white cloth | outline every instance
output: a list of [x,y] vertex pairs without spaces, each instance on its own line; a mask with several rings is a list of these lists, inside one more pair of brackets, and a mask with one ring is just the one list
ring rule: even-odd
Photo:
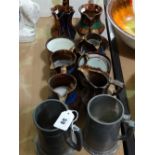
[[22,42],[30,42],[34,40],[35,38],[35,26],[38,19],[39,19],[40,9],[39,5],[37,3],[33,2],[30,0],[20,0],[19,3],[20,3],[19,6],[19,41]]

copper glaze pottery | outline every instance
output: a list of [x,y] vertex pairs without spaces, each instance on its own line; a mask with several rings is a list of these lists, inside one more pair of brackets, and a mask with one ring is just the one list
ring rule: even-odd
[[75,77],[71,75],[64,73],[54,74],[50,79],[49,77],[48,83],[49,87],[53,94],[57,95],[58,99],[62,102],[66,104],[70,109],[74,109],[78,110],[78,107],[79,109],[81,103],[80,102],[80,98],[78,93],[76,89],[77,85],[77,81]]
[[94,33],[101,34],[105,28],[104,24],[101,22],[100,18],[102,11],[103,13],[102,7],[99,6],[99,5],[91,3],[86,4],[82,5],[79,9],[80,15],[81,13],[81,18],[77,26],[77,30],[79,34],[84,35],[88,34],[89,33]]
[[135,14],[132,5],[129,3],[132,1],[128,0],[109,0],[109,2],[107,6],[107,14],[110,21],[114,29],[116,34],[121,38],[124,43],[130,47],[134,49],[135,47]]
[[81,55],[90,51],[95,53],[104,54],[106,50],[108,47],[108,42],[106,38],[98,34],[94,33],[90,33],[86,35],[81,38],[78,43],[77,48],[77,52]]
[[51,29],[51,33],[53,37],[56,37],[61,36],[66,37],[72,39],[74,39],[76,32],[72,24],[72,18],[74,13],[74,9],[70,6],[69,5],[69,1],[67,0],[63,0],[63,5],[57,5],[53,8],[51,9],[52,13],[52,14],[54,17],[54,25]]
[[100,70],[109,74],[111,69],[111,64],[110,60],[107,56],[98,54],[96,53],[87,53],[83,55],[78,59],[78,67],[83,66],[89,66],[95,69],[100,69]]
[[66,70],[65,72],[69,74],[73,73],[75,71],[76,65],[76,54],[71,51],[67,50],[61,50],[59,51],[58,51],[52,54],[51,57],[51,62],[50,69],[55,70],[56,70],[57,73],[61,73],[61,71],[65,69]]
[[[94,95],[96,95],[102,93],[108,93],[108,89],[110,85],[113,85],[118,87],[118,88],[115,93],[118,93],[124,86],[125,85],[121,82],[120,81],[111,79],[111,77],[107,73],[102,71],[99,69],[95,69],[89,66],[82,66],[78,68],[78,72],[79,70],[83,75],[84,79],[81,78],[81,81],[85,80],[85,82],[86,80],[88,85],[89,83],[88,91],[90,86],[91,87],[94,89]],[[85,86],[85,83],[84,84]]]
[[46,45],[45,45],[48,52],[49,61],[49,63],[51,59],[51,55],[56,52],[62,50],[68,50],[74,52],[75,50],[75,43],[71,40],[67,38],[61,37],[57,37],[59,38],[51,38],[47,40]]

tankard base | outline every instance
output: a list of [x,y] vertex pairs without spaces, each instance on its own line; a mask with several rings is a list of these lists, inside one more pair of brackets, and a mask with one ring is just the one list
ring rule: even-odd
[[108,150],[102,152],[95,150],[89,146],[84,142],[83,141],[83,146],[87,152],[91,154],[92,155],[114,155],[118,149],[120,145],[120,142],[117,142],[113,147]]
[[45,151],[43,150],[42,149],[39,145],[37,140],[35,143],[35,149],[36,155],[74,155],[76,151],[75,151],[71,148],[70,148],[66,151],[61,153],[57,153],[57,150],[53,150],[53,153],[50,152],[50,153],[43,152]]

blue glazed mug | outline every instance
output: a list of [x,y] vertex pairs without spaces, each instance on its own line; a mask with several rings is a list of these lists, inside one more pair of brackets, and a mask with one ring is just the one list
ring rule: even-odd
[[59,72],[60,74],[65,67],[65,72],[69,73],[70,74],[74,72],[76,67],[76,60],[77,58],[75,53],[69,50],[60,50],[56,52],[51,55],[51,62],[50,69],[55,70],[58,74]]
[[48,84],[50,89],[52,93],[56,95],[59,100],[64,103],[71,109],[79,110],[79,109],[81,106],[81,98],[76,89],[77,85],[77,81],[75,77],[72,75],[65,73],[54,74],[50,79],[49,77]]

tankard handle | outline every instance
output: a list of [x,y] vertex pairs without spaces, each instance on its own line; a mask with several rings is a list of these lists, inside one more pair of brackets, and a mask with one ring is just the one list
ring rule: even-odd
[[82,148],[83,142],[82,133],[80,128],[74,124],[71,130],[71,135],[67,140],[67,144],[73,148],[74,149],[78,151],[80,151]]
[[112,85],[117,86],[117,87],[116,91],[112,93],[112,95],[116,95],[120,93],[119,92],[123,89],[124,85],[124,83],[118,80],[115,80],[111,79],[109,80],[110,84],[109,86]]
[[124,140],[122,141],[127,140],[127,138],[131,137],[134,133],[135,126],[135,122],[129,118],[131,118],[131,116],[129,115],[124,115],[122,122],[122,123],[127,125],[128,126],[127,133],[125,135],[121,135],[119,138],[119,140]]

